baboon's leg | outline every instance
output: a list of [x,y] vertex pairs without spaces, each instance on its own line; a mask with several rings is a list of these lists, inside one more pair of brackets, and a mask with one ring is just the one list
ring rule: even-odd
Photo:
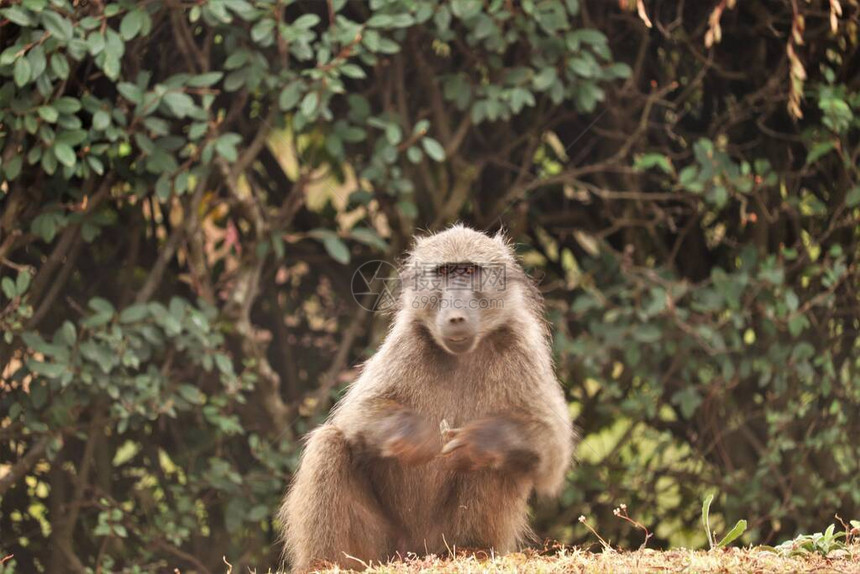
[[310,436],[297,475],[280,511],[280,517],[285,526],[285,550],[295,570],[307,570],[316,560],[324,560],[352,568],[362,568],[361,562],[386,560],[390,551],[391,527],[379,507],[365,474],[354,463],[352,453],[342,431],[327,423],[313,432]]
[[497,553],[504,553],[516,550],[531,536],[527,521],[527,505],[528,485],[519,484],[516,480],[499,476],[490,476],[493,471],[479,471],[471,480],[463,480],[456,490],[456,504],[448,506],[448,513],[446,540],[449,547],[455,542],[459,548],[493,550]]

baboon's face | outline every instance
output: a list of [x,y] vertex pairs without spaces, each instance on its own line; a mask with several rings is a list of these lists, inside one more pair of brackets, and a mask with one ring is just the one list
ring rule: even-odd
[[446,351],[455,355],[465,354],[474,350],[486,334],[499,327],[504,321],[506,298],[505,265],[484,265],[467,261],[454,261],[429,266],[423,270],[423,281],[419,281],[414,292],[413,305],[437,344]]
[[483,233],[461,226],[454,226],[447,230],[418,240],[402,272],[404,291],[401,308],[408,320],[420,322],[444,351],[454,355],[468,354],[477,348],[484,337],[508,323],[522,300],[519,282],[511,279],[523,276],[511,250],[501,236],[491,237]]

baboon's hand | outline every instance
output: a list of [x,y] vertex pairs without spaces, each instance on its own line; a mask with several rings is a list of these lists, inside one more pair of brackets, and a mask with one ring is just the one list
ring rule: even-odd
[[477,470],[485,468],[525,472],[531,470],[538,463],[538,455],[533,445],[529,444],[522,427],[518,422],[502,417],[492,417],[475,421],[461,428],[448,430],[443,438],[445,444],[441,454],[450,455],[455,467],[464,470]]
[[415,465],[427,462],[439,453],[441,446],[438,430],[422,416],[412,410],[403,408],[394,411],[380,418],[376,425],[375,433],[380,439],[380,456],[395,458],[405,464]]

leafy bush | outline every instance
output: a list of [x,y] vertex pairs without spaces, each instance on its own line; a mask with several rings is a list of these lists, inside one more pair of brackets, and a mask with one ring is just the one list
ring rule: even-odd
[[386,318],[359,310],[349,290],[358,263],[399,257],[414,233],[461,219],[483,229],[508,228],[548,299],[559,369],[585,439],[561,501],[536,507],[538,533],[570,543],[588,536],[575,518],[586,512],[614,542],[640,538],[611,513],[621,500],[645,512],[657,544],[706,542],[695,523],[703,492],[719,491],[725,515],[750,517],[750,540],[782,539],[840,514],[858,516],[860,377],[858,373],[860,193],[857,169],[859,96],[849,64],[856,56],[857,7],[832,0],[828,10],[805,3],[763,9],[756,4],[567,1],[283,2],[279,0],[119,1],[15,0],[0,7],[0,358],[0,470],[0,558],[11,552],[20,571],[149,571],[175,565],[202,571],[220,569],[223,553],[237,569],[277,560],[273,511],[296,463],[301,435],[324,418],[326,410],[385,332]]

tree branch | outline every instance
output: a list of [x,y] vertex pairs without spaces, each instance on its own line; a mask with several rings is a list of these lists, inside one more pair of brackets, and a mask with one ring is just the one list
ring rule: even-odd
[[0,497],[19,480],[24,477],[43,456],[52,437],[49,435],[43,435],[18,462],[14,464],[8,472],[0,478]]

